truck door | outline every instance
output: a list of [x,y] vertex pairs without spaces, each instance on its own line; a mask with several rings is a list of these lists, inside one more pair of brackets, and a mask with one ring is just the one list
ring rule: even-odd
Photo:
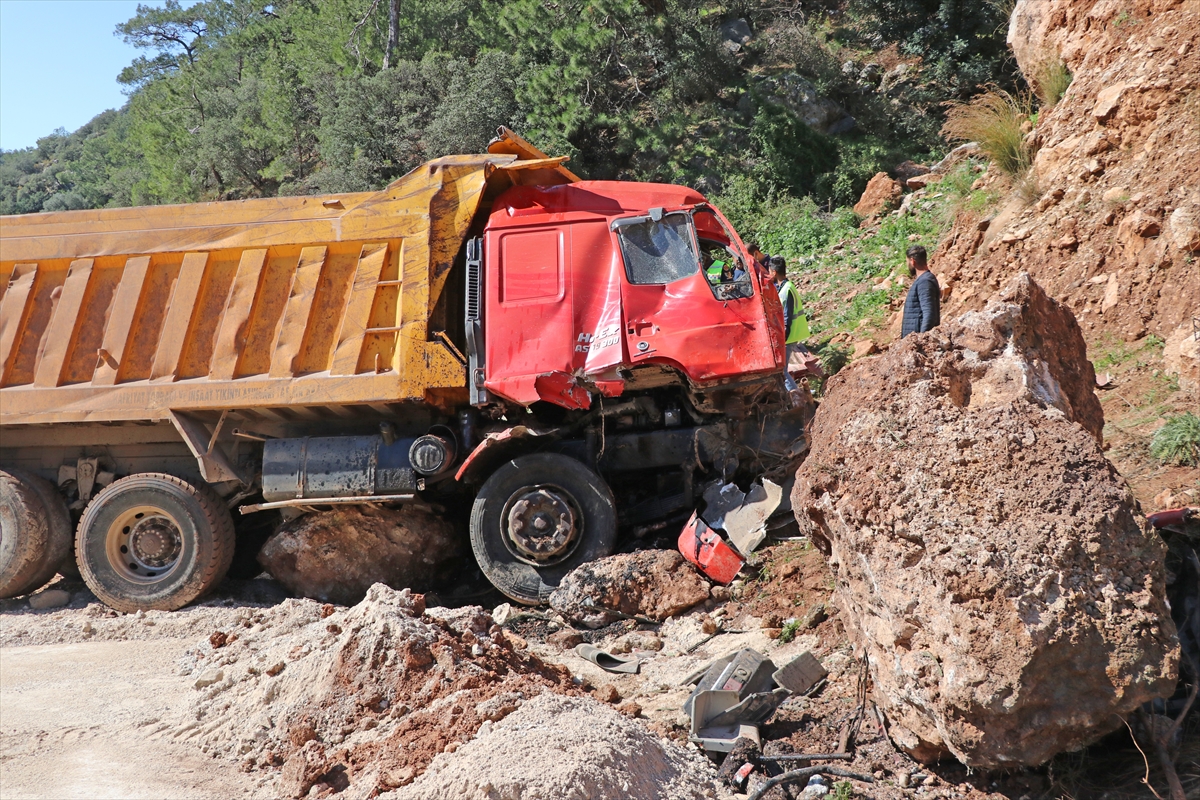
[[699,206],[695,211],[652,209],[650,215],[613,220],[612,226],[624,261],[626,279],[623,286],[624,330],[631,363],[666,363],[678,368],[693,381],[707,381],[776,369],[773,341],[769,335],[757,272],[740,254],[727,227],[712,210]]

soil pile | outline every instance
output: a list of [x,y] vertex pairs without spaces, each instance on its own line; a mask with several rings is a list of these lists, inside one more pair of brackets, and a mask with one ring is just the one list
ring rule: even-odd
[[528,698],[548,690],[573,692],[569,673],[516,650],[488,614],[475,607],[455,610],[433,609],[426,615],[422,596],[375,585],[359,605],[341,610],[309,600],[289,600],[268,612],[246,617],[241,624],[213,632],[207,642],[192,652],[185,665],[196,691],[188,721],[173,732],[174,738],[196,740],[205,752],[241,760],[246,769],[283,765],[282,793],[299,797],[321,782],[337,790],[351,784],[360,792],[382,791],[406,784],[423,771],[434,755],[471,738],[484,721],[499,721]]
[[397,800],[628,800],[697,800],[716,797],[716,771],[702,755],[658,738],[636,722],[591,698],[544,694],[529,701],[498,725],[485,725],[477,737],[451,754],[439,756],[419,780],[387,797]]
[[985,307],[926,334],[907,337],[881,356],[858,361],[832,378],[813,425],[810,454],[798,473],[792,501],[801,527],[829,557],[837,579],[834,598],[852,642],[869,660],[877,702],[886,715],[893,740],[921,761],[951,754],[967,766],[987,768],[1032,765],[1096,739],[1145,701],[1173,692],[1179,651],[1165,598],[1164,549],[1096,441],[1101,420],[1085,389],[1092,375],[1072,316],[1023,274]]
[[433,589],[433,583],[464,551],[462,539],[444,517],[414,506],[392,509],[357,506],[310,513],[284,524],[265,544],[258,557],[260,565],[295,594],[328,602],[351,604],[358,602],[373,584],[382,583],[397,589],[408,588],[421,592]]
[[1151,333],[1166,339],[1191,328],[1191,317],[1200,305],[1200,282],[1195,261],[1200,251],[1200,96],[1200,3],[1195,0],[1134,0],[1122,3],[1087,0],[1018,0],[1010,21],[1009,43],[1023,72],[1034,84],[1043,66],[1060,58],[1072,74],[1071,85],[1057,105],[1041,109],[1029,143],[1037,150],[1026,192],[1017,192],[987,225],[971,215],[962,216],[933,259],[939,278],[955,285],[942,317],[980,306],[995,287],[1017,271],[1028,271],[1052,295],[1072,307],[1086,333],[1102,330],[1131,341]]

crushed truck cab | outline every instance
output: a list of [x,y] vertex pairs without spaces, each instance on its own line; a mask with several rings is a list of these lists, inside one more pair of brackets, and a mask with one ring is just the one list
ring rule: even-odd
[[[780,373],[783,365],[781,314],[773,287],[764,292],[763,280],[728,222],[695,191],[676,186],[614,182],[583,181],[559,186],[512,188],[496,200],[483,239],[482,289],[487,325],[482,349],[484,368],[473,373],[474,386],[505,400],[527,406],[540,400],[568,408],[590,408],[593,396],[617,397],[637,387],[659,385],[673,377],[697,393],[716,390],[724,383]],[[710,283],[704,267],[721,258],[737,267],[737,281]]]
[[706,481],[784,470],[801,449],[808,409],[783,409],[782,315],[777,297],[722,214],[690,188],[585,180],[503,128],[485,154],[444,157],[422,166],[378,192],[3,217],[0,233],[0,497],[6,510],[0,561],[0,597],[28,593],[73,562],[99,598],[119,609],[176,609],[209,591],[232,565],[252,559],[265,525],[347,504],[393,505],[414,502],[467,510],[472,550],[484,574],[505,594],[523,603],[541,602],[571,568],[612,552],[620,537],[652,535],[688,518]]

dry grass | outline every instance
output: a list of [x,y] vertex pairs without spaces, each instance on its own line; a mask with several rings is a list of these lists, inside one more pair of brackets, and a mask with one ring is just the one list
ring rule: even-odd
[[1049,109],[1062,99],[1071,83],[1072,75],[1063,62],[1057,55],[1049,55],[1040,60],[1034,68],[1031,83],[1043,109]]
[[946,122],[942,129],[942,135],[951,140],[977,142],[988,158],[1004,172],[1015,177],[1027,172],[1032,161],[1032,154],[1025,140],[1025,127],[1032,115],[1032,101],[1028,95],[1013,95],[996,87],[965,103],[955,104],[949,109]]

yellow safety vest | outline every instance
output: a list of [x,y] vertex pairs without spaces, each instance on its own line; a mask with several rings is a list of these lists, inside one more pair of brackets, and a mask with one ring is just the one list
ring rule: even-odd
[[786,333],[785,344],[791,344],[798,343],[810,337],[810,332],[807,318],[802,311],[798,292],[790,280],[786,280],[779,288],[779,295],[782,303],[786,309],[788,295],[792,297],[794,313],[789,329]]

